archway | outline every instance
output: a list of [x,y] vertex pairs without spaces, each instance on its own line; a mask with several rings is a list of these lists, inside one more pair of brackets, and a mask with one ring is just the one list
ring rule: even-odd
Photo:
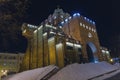
[[86,47],[87,51],[88,59],[89,62],[95,62],[99,59],[95,57],[95,53],[97,52],[97,48],[96,47],[92,42],[88,42]]

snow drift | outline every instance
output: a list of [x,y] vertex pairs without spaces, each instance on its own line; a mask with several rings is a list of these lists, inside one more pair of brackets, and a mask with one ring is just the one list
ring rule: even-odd
[[[6,80],[44,80],[45,77],[51,75],[48,80],[87,80],[93,78],[97,76],[104,75],[104,74],[112,72],[118,69],[118,67],[110,64],[106,62],[101,62],[97,63],[93,63],[79,64],[77,63],[71,64],[59,70],[57,66],[51,65],[46,67],[35,69],[22,72],[15,75],[8,79]],[[53,72],[54,70],[58,70],[59,71],[55,74],[52,74],[52,70]]]

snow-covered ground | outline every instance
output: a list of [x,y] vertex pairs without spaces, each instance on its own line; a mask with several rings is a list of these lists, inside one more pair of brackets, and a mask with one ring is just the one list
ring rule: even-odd
[[120,70],[117,70],[117,71],[107,74],[105,74],[102,76],[92,79],[93,80],[103,80],[112,76],[117,75],[115,74],[120,73]]
[[[81,64],[75,63],[67,66],[58,71],[55,75],[54,75],[48,80],[89,80],[87,79],[96,80],[104,80],[104,79],[112,76],[120,72],[119,68],[117,67],[119,66],[112,65],[106,62],[100,62],[98,63],[91,63]],[[16,74],[8,79],[5,80],[40,80],[49,73],[56,68],[58,69],[59,68],[53,65],[51,65],[46,67],[30,70],[26,71]],[[100,77],[95,77],[98,76]],[[113,71],[115,72],[112,72]]]
[[[35,69],[22,72],[15,75],[14,75],[8,79],[5,80],[42,80],[41,79],[42,78],[52,70],[55,68],[59,68],[53,65],[51,65],[46,67],[40,68]],[[38,79],[38,78],[39,78],[39,79]]]
[[118,69],[119,68],[106,62],[100,62],[98,63],[92,63],[82,64],[78,64],[76,63],[68,66],[64,68],[58,72],[56,73],[58,74],[56,74],[49,79],[50,80],[87,80],[95,77],[98,76],[105,74]]

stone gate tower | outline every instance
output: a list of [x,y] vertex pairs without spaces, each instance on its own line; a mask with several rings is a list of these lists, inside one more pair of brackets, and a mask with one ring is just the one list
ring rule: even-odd
[[27,48],[23,62],[23,63],[21,66],[21,70],[27,70],[45,66],[53,64],[58,66],[61,68],[69,64],[77,62],[79,63],[92,62],[97,62],[101,60],[100,46],[99,41],[97,34],[95,23],[91,20],[87,18],[82,16],[78,13],[73,14],[73,16],[69,16],[71,15],[62,11],[64,10],[57,8],[59,9],[55,9],[54,13],[52,15],[48,15],[50,16],[38,26],[33,25],[24,23],[22,27],[23,34],[28,40],[28,48]]
[[100,50],[100,46],[98,37],[96,29],[95,22],[91,20],[86,17],[81,16],[79,13],[76,13],[72,15],[74,16],[70,18],[72,19],[67,19],[63,22],[62,23],[63,27],[63,31],[72,38],[78,41],[80,41],[80,42],[82,46],[82,55],[86,63],[87,62],[96,62],[102,60],[102,56]]

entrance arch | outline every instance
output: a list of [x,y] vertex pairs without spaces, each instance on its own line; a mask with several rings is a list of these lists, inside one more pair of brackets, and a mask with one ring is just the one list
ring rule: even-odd
[[97,53],[97,48],[96,47],[92,42],[88,42],[86,47],[87,51],[88,59],[89,62],[97,62],[95,61],[99,59],[95,57],[96,51]]

